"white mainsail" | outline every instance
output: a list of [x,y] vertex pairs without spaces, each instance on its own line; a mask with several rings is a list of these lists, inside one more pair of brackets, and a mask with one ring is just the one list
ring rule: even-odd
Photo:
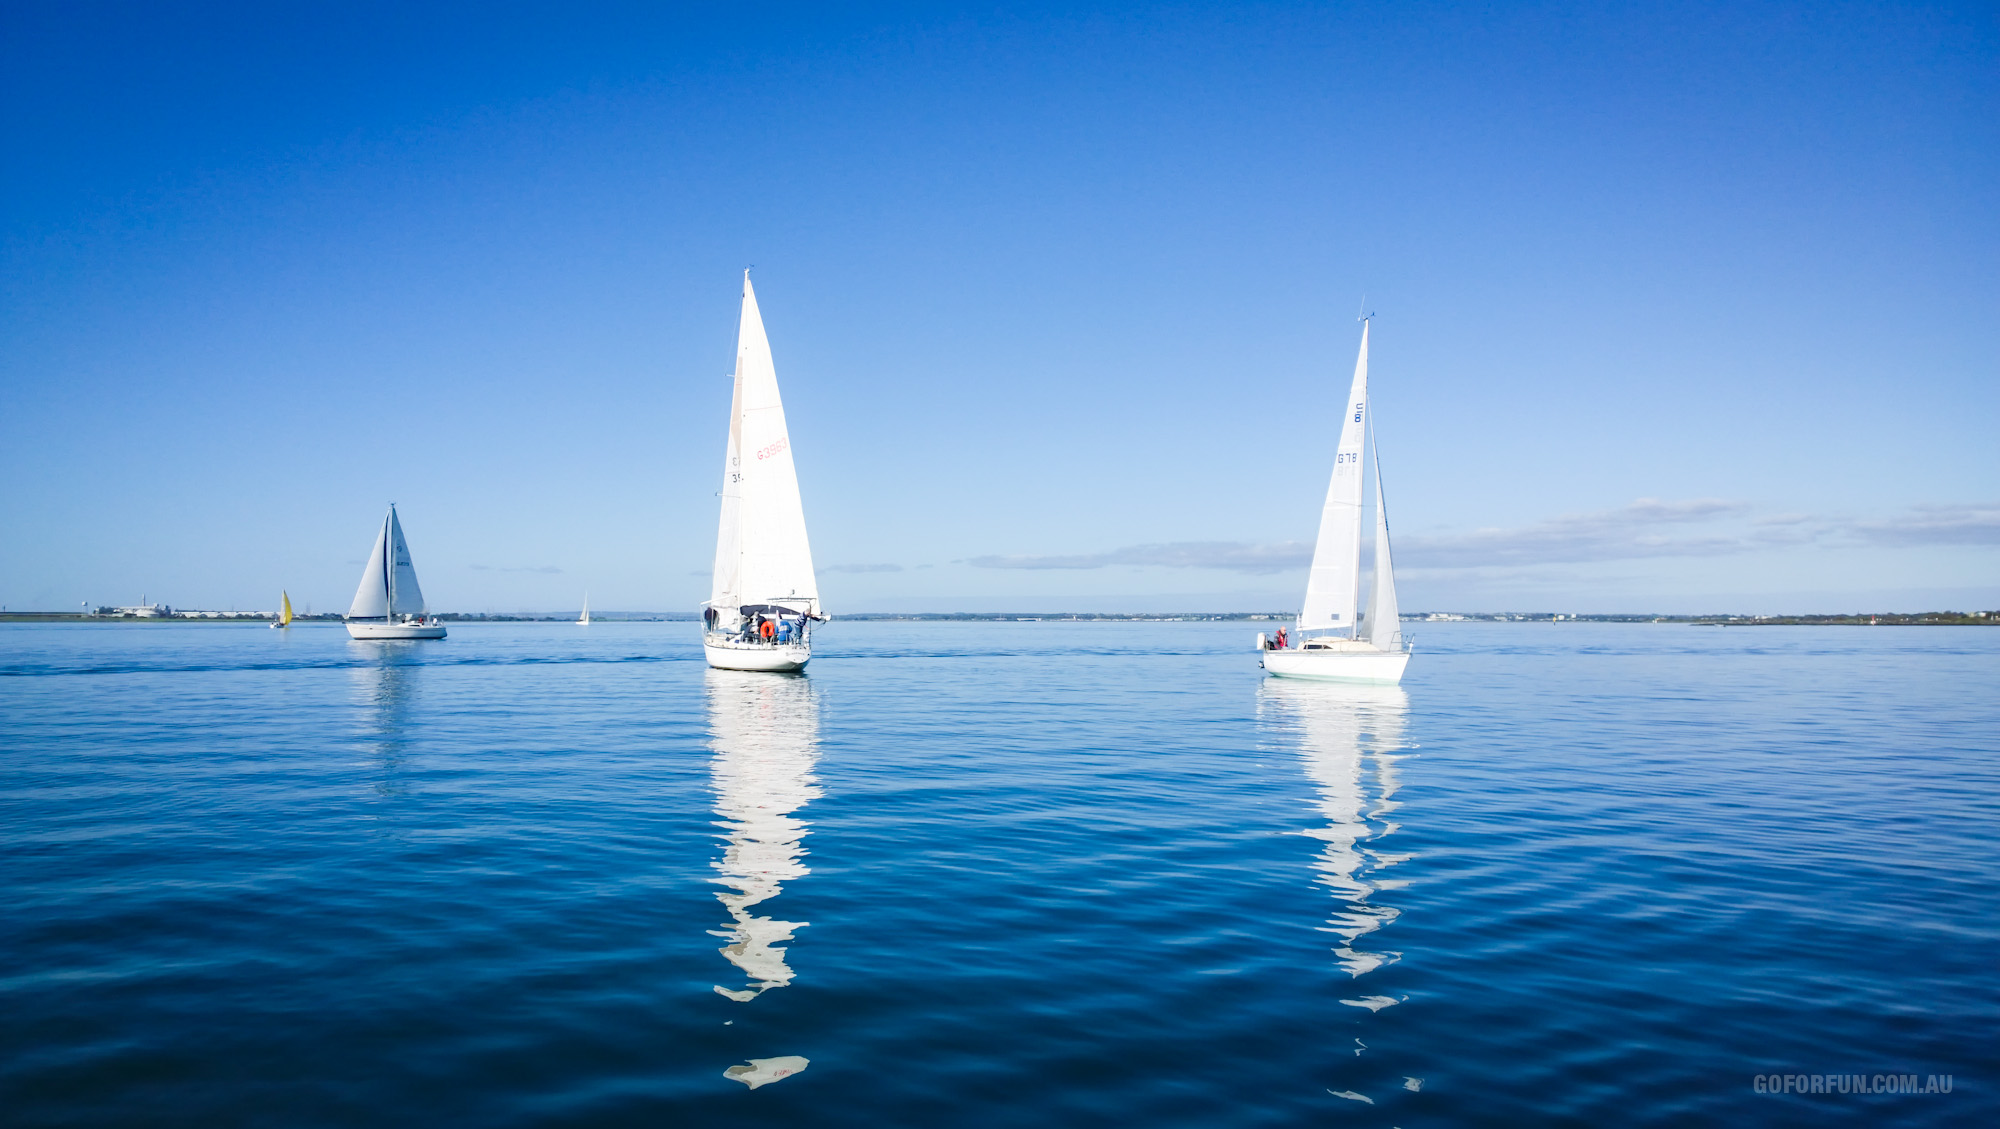
[[1363,452],[1366,430],[1368,326],[1365,322],[1351,389],[1342,410],[1340,437],[1298,626],[1301,633],[1354,628],[1359,595],[1363,486]]
[[421,618],[428,612],[395,509],[392,504],[369,557],[353,602],[347,614],[349,619],[383,619],[408,615]]
[[772,355],[747,271],[745,276],[717,546],[709,605],[727,616],[743,606],[773,604],[818,617],[821,613],[794,463]]

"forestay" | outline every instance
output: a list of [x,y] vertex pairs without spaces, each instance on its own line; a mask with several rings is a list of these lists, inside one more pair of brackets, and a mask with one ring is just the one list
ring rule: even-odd
[[1351,390],[1342,409],[1340,437],[1333,472],[1322,515],[1305,598],[1297,623],[1301,632],[1353,629],[1358,606],[1363,488],[1363,451],[1366,433],[1368,327],[1365,323]]
[[744,282],[738,347],[710,606],[726,614],[750,604],[773,604],[815,615],[821,614],[793,457],[772,354],[747,271]]

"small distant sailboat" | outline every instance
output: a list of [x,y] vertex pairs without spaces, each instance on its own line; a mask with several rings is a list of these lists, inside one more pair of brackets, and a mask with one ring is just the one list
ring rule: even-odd
[[711,595],[704,605],[704,649],[709,666],[726,669],[793,672],[803,669],[810,657],[810,625],[827,619],[820,608],[796,473],[771,350],[747,271],[744,276],[737,356]]
[[443,639],[447,628],[429,615],[395,508],[392,503],[363,573],[357,593],[344,621],[347,629],[353,639]]
[[1360,560],[1363,519],[1364,447],[1372,447],[1372,415],[1368,408],[1368,321],[1364,319],[1361,343],[1351,389],[1343,411],[1341,432],[1303,605],[1297,621],[1298,646],[1273,650],[1261,632],[1257,638],[1265,670],[1274,675],[1335,681],[1386,684],[1399,684],[1412,650],[1401,634],[1378,452],[1374,460],[1376,516],[1373,587],[1365,613],[1362,609]]
[[288,591],[281,590],[281,610],[278,618],[268,626],[274,629],[280,629],[289,628],[293,619],[293,611],[289,602]]
[[586,592],[580,617],[576,622],[578,625],[587,626],[591,623],[588,601],[588,594]]

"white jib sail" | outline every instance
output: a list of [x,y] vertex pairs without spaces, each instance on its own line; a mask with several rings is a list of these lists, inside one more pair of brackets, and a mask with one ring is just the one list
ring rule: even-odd
[[1389,531],[1380,470],[1378,446],[1374,451],[1376,519],[1373,591],[1365,622],[1368,642],[1382,650],[1400,650],[1401,640],[1399,608],[1394,583]]
[[425,616],[427,608],[395,510],[392,506],[370,554],[347,618],[378,619],[406,615]]
[[709,604],[726,614],[743,605],[774,604],[816,615],[821,613],[793,457],[772,355],[753,290],[746,271],[716,556]]
[[1359,599],[1361,531],[1368,349],[1368,326],[1366,321],[1350,392],[1342,407],[1340,437],[1298,626],[1300,633],[1354,628]]

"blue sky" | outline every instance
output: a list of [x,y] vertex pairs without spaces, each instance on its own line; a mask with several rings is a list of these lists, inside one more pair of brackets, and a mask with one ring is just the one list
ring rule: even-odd
[[2000,16],[1992,6],[1819,4],[957,8],[333,7],[313,11],[10,4],[0,11],[5,167],[0,186],[0,602],[13,609],[154,599],[189,607],[270,607],[280,586],[320,610],[344,608],[386,501],[397,501],[432,606],[466,611],[575,608],[690,609],[706,594],[741,268],[753,265],[784,391],[826,605],[842,610],[1296,607],[1335,436],[1314,422],[1344,393],[1367,295],[1381,447],[1408,608],[1678,611],[2000,605]]

